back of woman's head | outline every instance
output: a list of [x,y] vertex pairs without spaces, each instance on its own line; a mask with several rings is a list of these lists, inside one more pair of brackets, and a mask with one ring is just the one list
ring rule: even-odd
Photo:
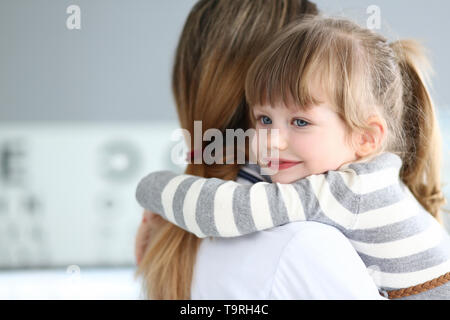
[[[194,120],[202,120],[202,133],[211,128],[216,128],[224,132],[228,129],[247,129],[249,122],[244,90],[246,72],[258,53],[268,44],[269,38],[281,28],[304,14],[317,14],[316,6],[309,1],[293,0],[242,0],[238,1],[216,0],[201,0],[194,7],[188,17],[177,48],[172,80],[172,85],[181,126],[193,133]],[[217,165],[189,166],[187,172],[198,175],[230,178],[237,173],[238,167],[235,160],[231,166]]]
[[[211,128],[217,128],[223,132],[227,129],[247,129],[250,123],[244,91],[245,77],[248,69],[257,55],[269,42],[272,36],[283,27],[306,14],[317,14],[317,6],[306,0],[200,0],[192,9],[185,23],[176,52],[172,81],[172,85],[181,128],[187,129],[194,138],[194,120],[202,121],[202,133]],[[194,263],[200,239],[167,222],[150,240],[147,250],[137,272],[144,277],[144,283],[147,296],[154,299],[188,299],[190,295],[190,288]],[[225,179],[235,179],[239,168],[236,160],[232,164],[208,165],[204,163],[197,165],[189,164],[186,173],[207,177],[217,177]]]
[[336,18],[312,17],[292,24],[278,35],[272,44],[261,53],[249,70],[246,81],[246,94],[250,107],[258,105],[277,105],[281,103],[287,106],[291,103],[300,108],[309,107],[319,102],[313,94],[313,87],[316,83],[325,94],[350,131],[355,130],[370,130],[369,118],[376,115],[385,121],[387,130],[386,136],[377,152],[388,151],[398,154],[402,159],[401,178],[424,208],[436,217],[444,201],[441,191],[440,178],[440,139],[434,112],[434,107],[425,82],[429,65],[422,48],[415,40],[403,40],[389,44],[385,38],[348,20]]

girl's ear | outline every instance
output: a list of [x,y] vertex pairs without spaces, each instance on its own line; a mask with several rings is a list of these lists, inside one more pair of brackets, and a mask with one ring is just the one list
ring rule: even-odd
[[371,155],[379,150],[385,137],[386,129],[386,122],[377,116],[371,116],[368,120],[368,128],[364,130],[358,132],[356,138],[356,155],[359,157],[363,157]]

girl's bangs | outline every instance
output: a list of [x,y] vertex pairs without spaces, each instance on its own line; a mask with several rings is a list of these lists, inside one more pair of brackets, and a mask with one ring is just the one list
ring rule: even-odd
[[278,53],[265,61],[261,55],[261,59],[257,60],[252,67],[253,74],[249,74],[247,78],[246,97],[250,107],[255,106],[268,106],[273,107],[282,105],[289,108],[305,108],[318,102],[312,93],[312,82],[310,81],[312,74],[310,66],[305,63],[299,63],[298,58],[290,55],[283,59],[283,53]]
[[350,38],[331,33],[325,29],[317,29],[309,27],[304,27],[300,24],[288,31],[258,56],[248,72],[246,80],[246,98],[250,107],[257,106],[282,106],[298,110],[303,110],[324,102],[318,97],[326,98],[331,105],[338,112],[343,110],[345,104],[357,97],[353,91],[360,90],[360,85],[355,73],[361,73],[355,66],[355,49],[354,44]]

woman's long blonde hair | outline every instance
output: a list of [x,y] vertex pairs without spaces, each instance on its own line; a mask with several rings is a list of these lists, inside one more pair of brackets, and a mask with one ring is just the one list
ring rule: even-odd
[[404,162],[399,175],[423,207],[439,220],[440,209],[445,202],[441,189],[440,177],[441,141],[433,103],[426,84],[430,67],[422,46],[414,40],[402,40],[389,44],[385,38],[346,19],[317,17],[305,18],[284,29],[275,39],[257,58],[247,74],[246,85],[246,96],[250,107],[258,105],[274,105],[282,104],[288,106],[290,102],[301,108],[306,108],[320,102],[312,95],[312,83],[318,83],[350,130],[371,130],[367,122],[369,116],[376,115],[385,120],[387,125],[387,137],[379,151],[389,151],[398,154]]
[[[217,128],[225,132],[225,129],[246,129],[251,125],[244,93],[244,86],[246,73],[256,56],[268,44],[271,37],[281,28],[304,14],[317,14],[317,6],[306,0],[201,0],[192,9],[184,26],[177,49],[172,79],[173,91],[181,127],[188,130],[194,138],[194,121],[201,120],[203,133],[210,128]],[[161,228],[152,235],[136,274],[143,277],[146,296],[151,299],[189,299],[196,254],[201,240],[194,235],[185,231],[170,223],[164,222]],[[234,181],[239,170],[239,164],[220,165],[189,164],[185,173],[206,177],[215,177]]]

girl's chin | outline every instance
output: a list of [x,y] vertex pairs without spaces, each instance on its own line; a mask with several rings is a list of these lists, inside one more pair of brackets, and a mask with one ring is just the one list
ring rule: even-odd
[[289,174],[284,175],[284,174],[277,173],[277,174],[271,176],[271,178],[272,182],[277,183],[285,184],[289,184],[299,180],[305,177],[305,176],[302,175],[294,176],[292,174],[288,175]]

